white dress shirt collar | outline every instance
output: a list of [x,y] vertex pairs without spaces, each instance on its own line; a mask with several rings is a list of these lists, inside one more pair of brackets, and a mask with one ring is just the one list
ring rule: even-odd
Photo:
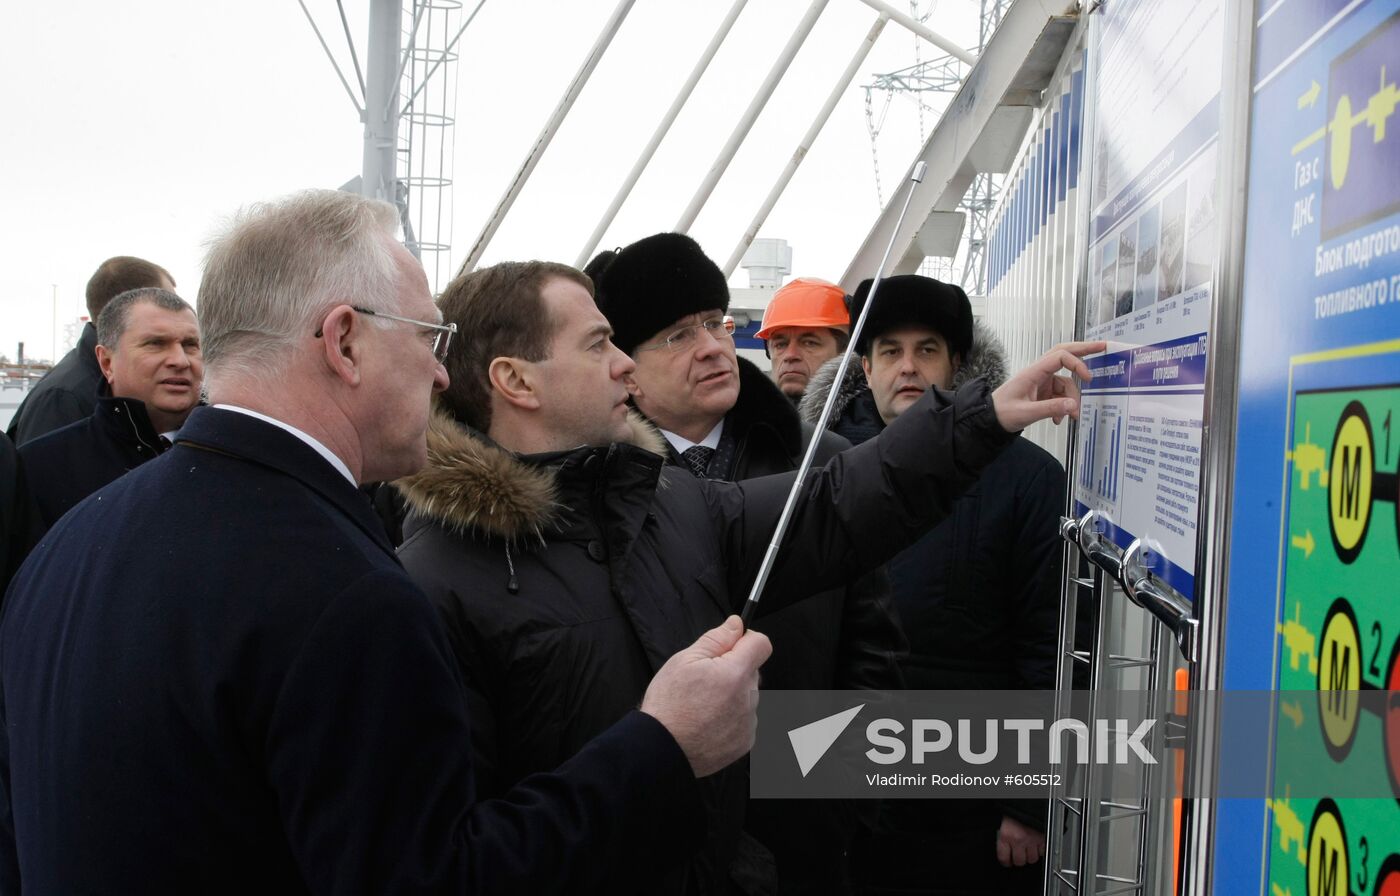
[[284,422],[249,409],[229,404],[217,404],[212,407],[247,415],[275,426],[295,436],[313,449],[329,463],[354,486],[358,488],[358,484],[345,463],[318,440],[299,429]]
[[717,450],[721,437],[724,423],[723,417],[701,442],[693,442],[677,434],[664,429],[659,430],[679,455],[689,448],[697,445]]

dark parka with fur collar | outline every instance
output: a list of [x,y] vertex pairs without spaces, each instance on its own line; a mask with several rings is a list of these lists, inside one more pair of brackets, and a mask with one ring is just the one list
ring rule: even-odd
[[[1022,438],[999,457],[957,503],[951,516],[889,565],[899,612],[912,648],[904,669],[911,689],[1046,688],[1054,687],[1054,644],[1057,625],[1061,551],[1057,525],[1065,494],[1064,468],[1049,453]],[[850,424],[865,425],[872,419],[883,429],[858,359],[853,358],[833,411],[833,429],[858,444],[868,438]],[[990,329],[978,322],[967,360],[955,376],[953,388],[975,377],[997,386],[1008,376],[1003,349]],[[818,418],[840,359],[835,359],[818,370],[802,400],[799,411],[809,421]]]
[[[637,427],[635,443],[521,457],[441,416],[429,429],[429,466],[399,484],[411,508],[400,556],[409,573],[442,611],[469,693],[480,794],[490,798],[530,773],[553,769],[636,705],[664,661],[741,606],[788,493],[792,475],[767,477],[740,484],[705,482],[665,464],[654,434]],[[986,387],[975,383],[955,394],[930,392],[879,440],[844,453],[810,476],[779,560],[761,610],[775,610],[830,583],[874,568],[939,520],[957,495],[1012,438],[999,428]],[[739,852],[748,774],[744,762],[704,781],[710,832],[685,880],[658,881],[648,892],[728,892],[728,867]]]
[[[904,669],[908,687],[916,689],[1045,689],[1054,687],[1062,548],[1057,526],[1067,486],[1062,466],[1049,453],[1025,439],[1017,439],[956,503],[951,516],[888,564],[899,616],[911,645]],[[901,871],[911,886],[927,887],[926,869],[914,857],[936,855],[899,836],[939,829],[939,843],[965,835],[975,840],[987,875],[1001,874],[991,852],[1001,813],[1043,828],[1043,803],[1031,799],[996,803],[909,801],[886,804],[881,845],[890,847],[890,855],[874,860],[886,877]],[[859,443],[884,429],[858,358],[853,357],[833,408],[834,430]],[[1002,347],[989,328],[977,323],[972,346],[952,385],[979,377],[996,386],[1008,375]],[[815,374],[798,409],[805,419],[818,419],[840,362],[833,358]]]

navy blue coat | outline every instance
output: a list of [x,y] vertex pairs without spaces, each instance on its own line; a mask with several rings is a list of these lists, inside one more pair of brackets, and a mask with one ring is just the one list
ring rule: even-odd
[[19,449],[29,495],[34,505],[36,527],[31,534],[35,541],[64,514],[86,497],[127,472],[156,457],[165,450],[160,434],[155,431],[143,402],[137,399],[112,397],[104,383],[94,411],[89,417],[29,441]]
[[467,702],[455,659],[436,613],[399,566],[365,497],[311,448],[277,427],[231,411],[200,407],[193,413],[172,450],[99,491],[51,529],[14,580],[0,630],[0,891],[46,893],[573,893],[613,891],[682,861],[700,835],[702,818],[695,780],[677,743],[651,716],[630,712],[554,771],[531,776],[496,801],[475,803]]
[[86,418],[93,412],[103,378],[95,353],[97,339],[95,326],[90,321],[83,328],[78,342],[29,392],[17,409],[6,432],[17,447],[43,435]]

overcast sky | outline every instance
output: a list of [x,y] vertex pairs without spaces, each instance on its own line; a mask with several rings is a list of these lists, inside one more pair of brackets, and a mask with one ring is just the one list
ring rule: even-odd
[[[296,0],[245,0],[239,3],[69,1],[10,5],[0,71],[7,122],[0,134],[0,157],[9,173],[0,279],[0,352],[12,358],[21,339],[30,358],[52,355],[56,289],[59,350],[83,310],[83,286],[97,264],[113,254],[140,255],[168,267],[186,299],[196,300],[203,242],[238,206],[308,187],[337,187],[360,172],[363,129]],[[483,261],[538,258],[572,262],[729,6],[731,0],[638,0],[610,49],[493,242]],[[459,264],[616,4],[611,0],[488,0],[459,45],[450,235]],[[863,85],[877,72],[893,71],[940,53],[891,22],[761,233],[793,244],[795,276],[839,277],[879,212]],[[804,0],[750,0],[728,40],[605,239],[605,248],[672,228],[808,5]],[[876,15],[858,0],[832,1],[691,232],[722,265]],[[897,97],[889,106],[879,141],[880,178],[887,198],[921,146],[919,112],[913,100]],[[976,42],[975,0],[938,0],[928,25],[967,46]],[[335,0],[305,0],[353,82]],[[367,0],[346,0],[346,14],[362,60],[367,32]],[[741,269],[730,283],[748,285]]]

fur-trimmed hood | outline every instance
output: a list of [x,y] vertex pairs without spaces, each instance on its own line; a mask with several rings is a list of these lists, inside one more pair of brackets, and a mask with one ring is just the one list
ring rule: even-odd
[[[545,532],[559,524],[564,507],[559,503],[558,468],[574,451],[529,458],[510,452],[484,435],[455,421],[450,415],[438,409],[434,414],[427,432],[428,462],[420,472],[395,482],[410,509],[458,533],[475,532],[512,541],[542,539]],[[636,412],[628,412],[629,433],[626,443],[664,457],[667,445],[659,433]],[[578,452],[603,451],[607,448],[578,448]]]
[[[972,344],[965,362],[954,376],[952,387],[955,390],[964,383],[979,377],[983,378],[992,390],[1001,385],[1008,375],[1004,346],[988,325],[979,320],[975,323]],[[836,357],[825,363],[810,380],[798,407],[801,420],[815,424],[820,416],[840,363],[840,358]],[[859,358],[853,354],[833,407],[831,419],[832,424],[839,420],[852,401],[869,390]]]

